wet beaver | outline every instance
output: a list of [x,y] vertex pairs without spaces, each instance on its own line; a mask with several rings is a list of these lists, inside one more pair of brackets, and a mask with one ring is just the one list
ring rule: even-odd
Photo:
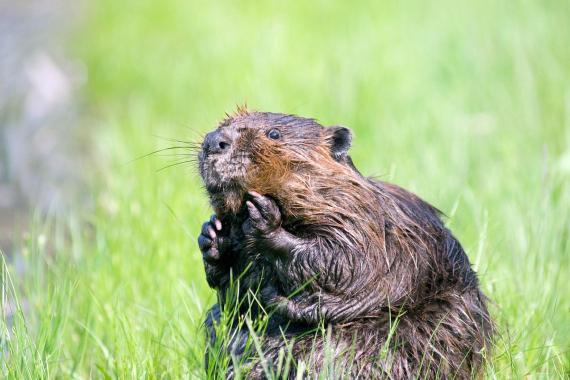
[[[342,127],[324,127],[312,119],[276,113],[255,112],[239,109],[205,137],[199,157],[199,170],[216,214],[204,224],[198,242],[203,255],[208,284],[219,291],[219,303],[210,310],[206,323],[212,348],[217,342],[214,326],[221,316],[221,308],[231,299],[241,307],[233,317],[231,337],[225,348],[236,358],[243,358],[248,348],[249,328],[237,322],[245,312],[252,318],[269,311],[267,328],[260,340],[263,359],[247,359],[250,378],[263,378],[278,367],[279,350],[290,351],[297,365],[302,361],[312,376],[323,370],[326,355],[332,355],[338,370],[351,377],[405,379],[415,377],[442,378],[469,378],[478,375],[493,327],[477,278],[462,247],[442,222],[438,210],[411,193],[394,185],[362,176],[353,164],[348,152],[352,137],[349,129]],[[250,294],[257,302],[239,302]],[[317,326],[326,327],[328,334],[319,333]],[[230,363],[228,375],[233,376],[235,369]],[[233,298],[228,296],[228,289],[235,287]],[[294,376],[295,365],[286,376]]]

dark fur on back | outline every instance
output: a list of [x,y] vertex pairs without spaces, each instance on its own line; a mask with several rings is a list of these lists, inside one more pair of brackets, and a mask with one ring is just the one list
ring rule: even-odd
[[[492,328],[485,297],[480,291],[477,278],[462,247],[442,222],[436,209],[413,194],[397,186],[362,176],[356,169],[347,153],[351,140],[350,130],[340,127],[324,127],[313,120],[290,115],[254,112],[241,109],[221,123],[206,139],[200,157],[200,168],[212,205],[223,228],[213,234],[215,222],[205,223],[200,243],[205,259],[206,274],[210,285],[218,290],[223,301],[231,280],[242,274],[239,284],[241,296],[259,289],[260,305],[254,306],[253,314],[261,313],[261,308],[273,311],[262,345],[269,366],[276,365],[279,351],[285,344],[283,337],[294,338],[293,358],[309,364],[311,374],[321,370],[324,359],[324,336],[309,332],[322,323],[331,331],[331,345],[337,364],[349,368],[351,376],[404,379],[416,376],[434,378],[469,378],[477,375],[481,367],[484,349],[488,349]],[[241,329],[229,350],[238,356],[244,354],[247,330]],[[207,320],[213,345],[212,323],[219,319],[220,305],[215,305]],[[264,378],[261,364],[252,361],[251,378]],[[271,133],[278,130],[279,139],[270,139]]]

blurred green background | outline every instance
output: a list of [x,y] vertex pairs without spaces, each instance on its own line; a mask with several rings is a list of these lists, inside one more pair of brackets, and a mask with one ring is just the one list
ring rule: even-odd
[[83,62],[88,76],[79,100],[84,112],[80,122],[91,146],[90,191],[94,206],[63,222],[39,220],[24,244],[26,275],[18,276],[11,266],[4,272],[5,296],[21,306],[10,324],[3,323],[5,361],[0,367],[4,375],[17,377],[202,378],[203,332],[200,328],[205,311],[216,299],[205,282],[200,254],[195,242],[201,225],[211,213],[194,164],[185,162],[185,150],[173,149],[139,158],[156,150],[178,145],[174,139],[196,141],[239,103],[254,109],[314,117],[326,125],[339,124],[351,127],[355,136],[351,155],[361,171],[412,190],[448,215],[447,223],[464,246],[479,276],[499,328],[492,359],[485,371],[488,378],[565,377],[570,375],[570,82],[570,3],[566,1],[379,2],[279,1],[98,1],[84,4],[73,32],[67,38],[67,50]]

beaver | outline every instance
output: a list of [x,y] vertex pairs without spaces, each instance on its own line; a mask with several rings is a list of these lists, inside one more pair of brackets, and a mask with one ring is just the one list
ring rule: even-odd
[[493,333],[493,324],[487,309],[487,299],[480,289],[477,277],[461,245],[444,224],[438,210],[412,193],[392,184],[363,176],[357,169],[348,153],[352,140],[351,130],[340,126],[325,127],[313,119],[286,114],[251,111],[239,107],[204,138],[198,156],[199,170],[215,214],[203,225],[198,244],[203,256],[207,281],[219,294],[218,302],[209,312],[206,321],[210,349],[221,339],[215,331],[227,302],[240,306],[230,318],[231,338],[223,347],[234,359],[226,368],[230,377],[235,374],[235,358],[247,357],[252,325],[239,324],[245,314],[252,318],[266,315],[266,329],[259,339],[258,353],[245,360],[249,378],[265,378],[279,366],[280,351],[290,352],[295,362],[283,377],[293,377],[302,361],[307,374],[314,376],[324,369],[327,356],[332,354],[337,370],[350,377],[407,379],[415,377],[438,378],[469,378],[479,375]]

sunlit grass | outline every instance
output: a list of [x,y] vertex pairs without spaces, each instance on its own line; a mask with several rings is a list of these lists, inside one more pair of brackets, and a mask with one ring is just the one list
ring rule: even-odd
[[254,2],[118,1],[102,0],[87,6],[84,23],[70,42],[71,49],[83,59],[89,72],[85,98],[89,120],[84,126],[95,146],[98,184],[93,188],[94,210],[72,222],[39,222],[23,243],[26,272],[20,275],[15,268],[3,272],[3,310],[14,315],[9,324],[1,324],[2,375],[23,378],[82,378],[205,377],[202,321],[215,296],[205,282],[200,254],[195,242],[200,226],[211,214],[192,163],[160,169],[186,157],[166,155],[178,149],[135,160],[144,154],[177,144],[166,139],[194,140],[214,126],[224,113],[245,102],[252,108],[316,117],[325,124],[342,124],[354,129],[353,160],[363,173],[377,176],[411,189],[449,215],[448,224],[462,242],[480,276],[483,289],[493,301],[491,309],[500,329],[486,374],[491,378],[566,377],[570,370],[570,111],[570,6],[565,1],[461,2],[336,3],[332,2]]

